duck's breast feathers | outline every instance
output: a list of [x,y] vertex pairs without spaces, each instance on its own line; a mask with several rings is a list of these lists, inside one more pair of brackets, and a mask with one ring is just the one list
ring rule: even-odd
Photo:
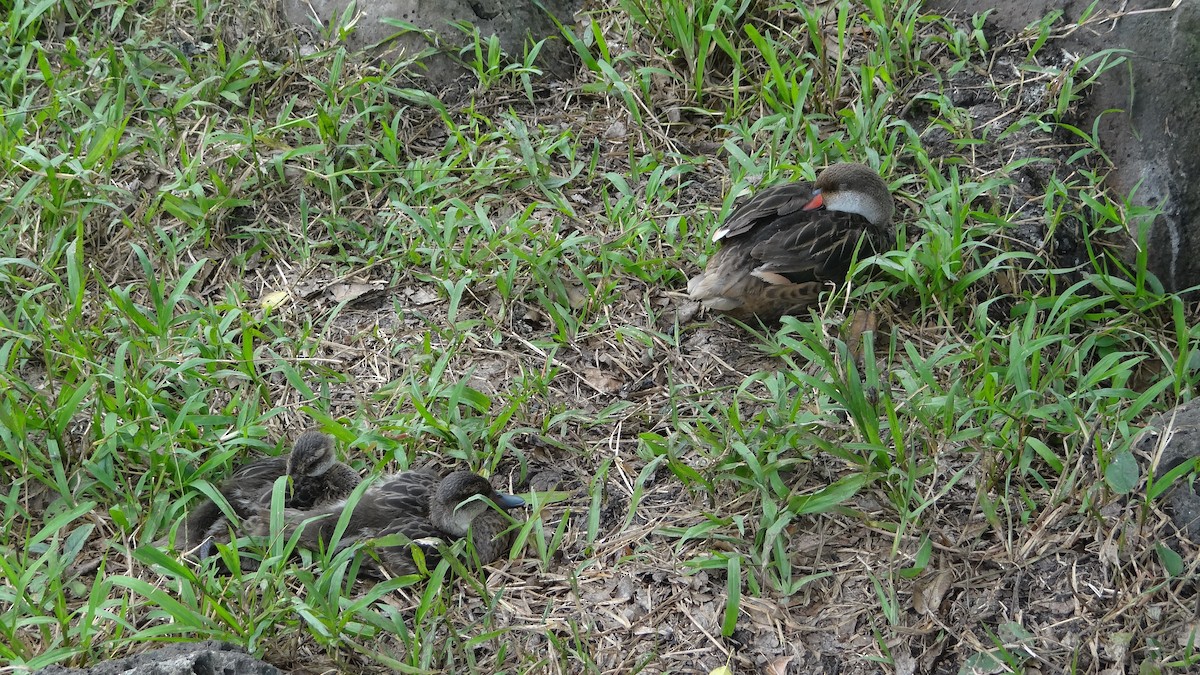
[[713,236],[713,241],[729,240],[746,234],[762,226],[769,225],[780,218],[785,218],[797,213],[804,214],[803,208],[812,200],[813,184],[801,181],[785,183],[762,189],[735,207],[733,211]]
[[[870,234],[870,223],[864,218],[855,214],[821,211],[811,211],[780,220],[754,240],[749,256],[757,262],[754,274],[773,273],[786,276],[792,283],[839,281],[843,280],[857,249],[860,257],[874,252],[876,245]],[[859,249],[860,240],[864,245]]]

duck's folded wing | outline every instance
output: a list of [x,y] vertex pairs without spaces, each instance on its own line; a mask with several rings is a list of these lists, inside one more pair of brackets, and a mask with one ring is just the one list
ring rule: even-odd
[[714,240],[730,239],[750,232],[756,228],[801,211],[812,198],[812,184],[805,182],[795,182],[769,187],[755,194],[748,200],[738,205],[715,234]]
[[427,539],[444,539],[446,535],[432,524],[427,518],[417,517],[399,517],[374,534],[375,538],[393,534],[400,534],[413,541]]
[[751,251],[751,256],[761,263],[755,268],[754,275],[763,278],[773,274],[784,277],[792,283],[840,281],[844,278],[865,231],[858,223],[846,222],[845,214],[832,214],[824,212],[817,217],[799,221],[788,227],[782,228],[774,235],[757,243]]
[[409,471],[392,477],[378,486],[374,498],[381,512],[424,517],[428,515],[431,498],[436,488],[439,477],[431,472],[419,471]]

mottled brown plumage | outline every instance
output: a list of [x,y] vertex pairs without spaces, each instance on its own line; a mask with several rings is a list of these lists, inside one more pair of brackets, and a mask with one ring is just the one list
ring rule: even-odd
[[[433,539],[450,540],[463,538],[470,532],[472,546],[480,562],[486,564],[500,557],[511,544],[510,521],[496,509],[510,509],[525,504],[519,497],[498,493],[485,478],[468,471],[454,472],[443,478],[428,470],[412,470],[382,478],[363,493],[353,507],[338,549],[357,541],[398,534],[412,541]],[[313,550],[328,549],[333,540],[337,524],[346,506],[345,500],[337,503],[309,510],[289,509],[284,514],[284,536],[289,538],[300,529],[298,545]],[[394,576],[416,572],[410,545],[381,546],[377,550],[384,567]],[[418,542],[424,552],[428,567],[437,563],[438,550],[427,541]],[[269,513],[264,512],[255,522],[255,534],[267,535]]]
[[711,256],[704,272],[688,283],[688,294],[707,308],[741,319],[777,320],[782,315],[802,312],[817,303],[821,291],[844,280],[857,250],[860,257],[883,250],[891,233],[891,221],[894,205],[886,184],[873,169],[864,165],[844,163],[831,166],[819,175],[816,183],[792,182],[765,188],[737,207],[712,238],[722,243],[721,248]]
[[[291,477],[284,504],[293,508],[310,508],[342,499],[348,495],[359,482],[359,477],[349,466],[337,461],[331,437],[316,431],[307,431],[298,438],[289,454],[258,459],[240,467],[217,487],[240,521],[253,517],[269,504],[274,483],[281,475]],[[232,534],[227,516],[214,501],[206,499],[191,511],[177,540],[180,550],[195,551],[200,558],[208,557],[213,541],[229,541]]]

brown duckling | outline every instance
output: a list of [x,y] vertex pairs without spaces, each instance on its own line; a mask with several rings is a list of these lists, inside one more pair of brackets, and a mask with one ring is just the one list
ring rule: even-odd
[[830,166],[819,175],[815,183],[792,182],[765,188],[737,207],[712,237],[723,244],[709,260],[704,272],[687,283],[689,296],[707,308],[740,319],[756,318],[765,322],[778,320],[782,315],[802,312],[815,305],[827,284],[843,283],[857,249],[860,257],[879,252],[888,244],[894,207],[887,185],[875,170],[862,164],[841,163]]
[[288,458],[286,471],[291,478],[291,492],[284,504],[291,508],[310,508],[339,501],[347,497],[361,481],[360,477],[351,467],[337,460],[332,436],[315,431],[307,431],[298,438]]
[[[355,471],[336,459],[332,437],[316,431],[307,431],[297,439],[291,452],[286,455],[258,459],[240,467],[217,487],[240,520],[250,518],[269,506],[273,484],[280,476],[289,475],[291,479],[284,503],[291,508],[310,508],[342,499],[348,495],[361,480]],[[193,510],[185,522],[178,545],[181,550],[196,551],[199,558],[206,558],[210,553],[214,540],[230,541],[230,525],[220,507],[211,500],[206,500]]]
[[[497,492],[485,478],[469,471],[457,471],[442,478],[431,470],[407,471],[382,478],[363,493],[353,508],[338,548],[363,540],[399,533],[422,546],[429,568],[438,561],[437,548],[428,545],[427,539],[454,540],[471,535],[471,543],[480,563],[486,564],[502,556],[511,544],[510,519],[496,509],[508,510],[524,505],[522,498]],[[288,509],[284,515],[284,537],[290,538],[297,529],[302,529],[297,545],[313,550],[329,547],[345,505],[345,501],[308,510]],[[397,576],[415,573],[417,569],[408,544],[377,548],[382,563],[391,574]],[[254,523],[254,534],[265,535],[269,533],[269,513],[264,512]]]

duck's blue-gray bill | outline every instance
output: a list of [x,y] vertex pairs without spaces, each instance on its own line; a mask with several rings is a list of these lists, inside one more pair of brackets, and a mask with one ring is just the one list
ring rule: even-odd
[[519,507],[525,505],[525,501],[521,498],[517,496],[501,493],[497,493],[496,504],[501,508],[507,510]]

